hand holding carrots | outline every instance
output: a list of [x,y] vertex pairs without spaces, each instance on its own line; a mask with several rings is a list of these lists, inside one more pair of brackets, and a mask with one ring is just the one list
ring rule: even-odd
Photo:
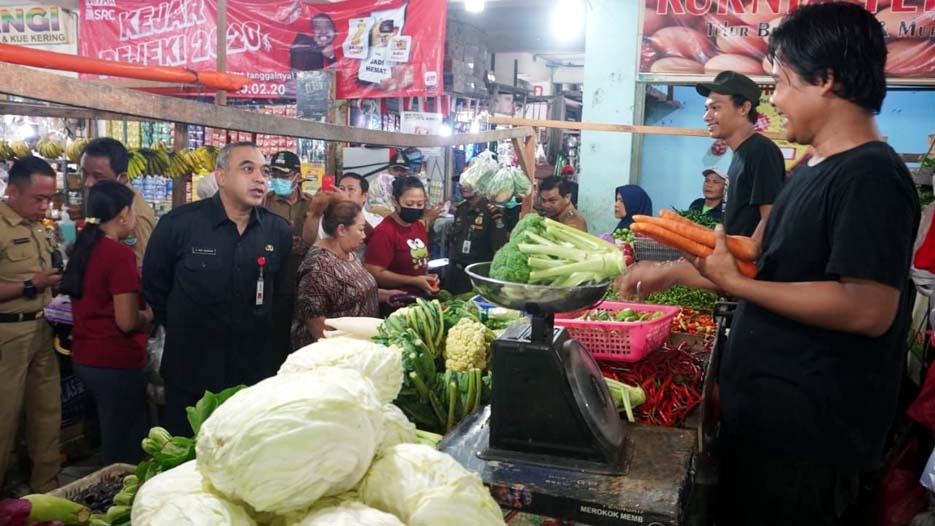
[[[717,239],[716,232],[690,221],[672,212],[664,210],[659,218],[636,214],[631,228],[634,232],[646,235],[659,242],[677,249],[697,258],[704,258],[712,255],[716,247]],[[759,255],[759,244],[751,238],[742,236],[726,236],[722,228],[721,233],[726,251],[736,257],[735,265],[745,276],[753,278],[756,274],[756,267],[753,262]]]
[[742,268],[737,267],[739,262],[729,250],[728,237],[724,231],[723,225],[718,224],[714,231],[715,237],[715,247],[709,256],[695,256],[688,259],[698,270],[701,275],[715,284],[722,290],[728,290],[731,281],[741,276]]

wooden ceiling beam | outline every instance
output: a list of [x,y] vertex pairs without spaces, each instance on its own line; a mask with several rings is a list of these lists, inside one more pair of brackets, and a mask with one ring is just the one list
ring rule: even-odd
[[439,147],[490,142],[528,136],[533,133],[532,128],[525,126],[468,134],[458,134],[446,137],[377,131],[331,124],[279,117],[192,101],[181,98],[158,95],[113,87],[99,82],[93,83],[7,63],[0,63],[0,93],[100,112],[155,120],[207,126],[214,128],[253,133],[363,144],[408,147]]

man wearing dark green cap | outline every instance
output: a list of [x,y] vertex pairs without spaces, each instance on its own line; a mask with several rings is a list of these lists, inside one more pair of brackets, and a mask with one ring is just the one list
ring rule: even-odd
[[725,230],[728,234],[750,236],[761,239],[770,210],[783,185],[785,174],[785,165],[781,151],[773,142],[754,130],[758,115],[756,110],[760,97],[760,89],[750,78],[732,71],[725,71],[718,74],[712,83],[697,84],[696,88],[699,94],[706,97],[704,120],[712,137],[724,140],[733,152],[733,158],[728,170],[728,183],[724,221]]

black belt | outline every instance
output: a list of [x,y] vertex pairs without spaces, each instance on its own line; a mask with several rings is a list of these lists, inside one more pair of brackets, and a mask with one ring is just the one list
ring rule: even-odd
[[29,313],[0,313],[0,323],[14,323],[31,321],[43,318],[44,314],[42,310]]

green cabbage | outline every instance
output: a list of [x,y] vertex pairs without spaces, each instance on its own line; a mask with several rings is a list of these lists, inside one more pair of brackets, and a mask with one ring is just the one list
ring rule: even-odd
[[311,371],[274,376],[237,393],[216,410],[204,423],[199,434],[196,448],[198,468],[216,489],[231,500],[246,502],[258,512],[286,513],[309,508],[322,497],[340,494],[354,488],[366,473],[383,435],[383,406],[372,383],[355,370],[333,367],[322,367]]
[[134,498],[131,515],[131,523],[140,526],[216,526],[222,524],[228,526],[256,526],[255,522],[241,506],[227,501],[207,490],[204,479],[197,469],[195,461],[191,461],[158,475],[144,483]]
[[307,371],[329,366],[353,369],[371,381],[375,387],[382,403],[390,403],[398,396],[403,382],[403,365],[400,353],[383,345],[368,341],[345,337],[337,337],[322,340],[291,353],[279,370],[279,375]]
[[294,526],[405,526],[396,516],[383,512],[354,501],[346,501],[341,503],[322,507],[317,507],[311,511]]
[[469,472],[451,457],[428,446],[415,444],[400,444],[389,449],[375,461],[359,489],[360,498],[365,504],[397,516],[410,526],[505,526],[501,510],[477,475]]

